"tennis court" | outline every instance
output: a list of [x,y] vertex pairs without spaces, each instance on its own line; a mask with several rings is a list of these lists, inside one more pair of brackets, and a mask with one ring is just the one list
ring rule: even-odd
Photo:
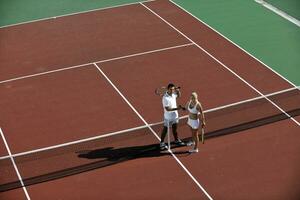
[[[297,199],[299,195],[299,158],[300,92],[298,87],[171,1],[158,0],[120,6],[1,28],[0,35],[2,41],[0,57],[0,111],[1,142],[0,149],[0,199],[161,199],[165,198],[178,199]],[[161,152],[158,147],[163,115],[160,97],[154,95],[154,89],[172,82],[182,87],[182,96],[177,102],[184,105],[193,91],[197,91],[207,117],[205,144],[201,144],[199,154],[188,154],[189,147],[176,147],[170,152]],[[189,140],[191,135],[186,124],[186,113],[182,111],[178,133],[182,139]]]

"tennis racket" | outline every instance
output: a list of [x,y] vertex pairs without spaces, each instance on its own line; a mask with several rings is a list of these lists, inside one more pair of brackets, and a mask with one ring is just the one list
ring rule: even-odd
[[204,134],[204,128],[201,128],[201,141],[203,145],[204,143],[204,139],[205,141]]
[[163,96],[167,90],[167,88],[165,87],[160,87],[155,89],[155,94],[159,96]]

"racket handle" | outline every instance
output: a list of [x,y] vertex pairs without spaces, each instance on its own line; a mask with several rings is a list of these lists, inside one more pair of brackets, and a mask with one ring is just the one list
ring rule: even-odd
[[204,134],[202,134],[202,139],[201,137],[202,143],[203,145],[204,143]]

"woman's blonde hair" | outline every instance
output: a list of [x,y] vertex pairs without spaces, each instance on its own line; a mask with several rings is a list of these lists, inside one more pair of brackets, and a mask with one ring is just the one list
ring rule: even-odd
[[198,94],[196,92],[192,92],[192,94],[190,94],[196,98],[194,99],[198,99]]
[[[198,94],[196,92],[192,92],[191,95],[192,96],[194,96],[197,104],[199,102],[198,99]],[[191,99],[190,102],[192,101]]]

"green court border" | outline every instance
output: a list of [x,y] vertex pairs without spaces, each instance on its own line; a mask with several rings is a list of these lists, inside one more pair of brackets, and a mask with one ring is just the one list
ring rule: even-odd
[[144,0],[81,0],[27,0],[0,0],[0,27],[5,26],[33,21],[39,20],[52,17],[57,16],[67,15],[80,12],[84,12],[92,10],[123,5],[135,3],[139,2]]

